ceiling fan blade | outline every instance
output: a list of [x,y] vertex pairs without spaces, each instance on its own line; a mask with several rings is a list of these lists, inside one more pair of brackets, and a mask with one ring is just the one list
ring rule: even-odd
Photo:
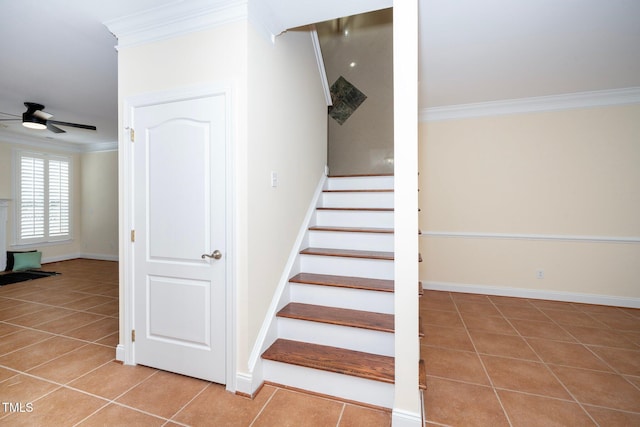
[[96,126],[80,124],[51,120],[47,120],[47,124],[51,123],[54,124],[62,126],[66,126],[84,129],[93,130],[97,130]]
[[37,117],[44,120],[48,120],[53,117],[53,115],[40,110],[37,110],[33,112],[33,116]]
[[10,118],[3,118],[5,119],[0,119],[0,121],[18,121],[22,119],[19,118],[14,118],[8,119]]
[[55,133],[67,133],[64,130],[52,124],[51,121],[47,121],[47,123],[46,125],[48,130]]

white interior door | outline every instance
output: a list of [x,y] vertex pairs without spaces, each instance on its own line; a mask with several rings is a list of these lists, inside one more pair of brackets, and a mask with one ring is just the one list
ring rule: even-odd
[[[224,94],[193,99],[166,102],[134,108],[132,121],[135,130],[134,155],[134,216],[135,240],[133,244],[134,272],[134,325],[135,331],[134,356],[137,363],[225,384],[226,280],[225,203],[225,157],[226,119]],[[216,257],[207,257],[215,252]]]

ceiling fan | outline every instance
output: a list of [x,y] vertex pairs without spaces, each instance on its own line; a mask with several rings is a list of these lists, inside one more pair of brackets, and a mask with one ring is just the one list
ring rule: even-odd
[[[52,132],[57,133],[65,133],[66,131],[55,125],[92,130],[96,130],[95,126],[51,120],[54,115],[42,111],[46,107],[42,104],[31,102],[24,102],[24,105],[27,107],[27,111],[22,114],[22,122],[23,126],[32,129],[47,129]],[[0,119],[2,121],[21,120],[18,118],[13,119]],[[10,114],[6,114],[18,117],[20,116]]]

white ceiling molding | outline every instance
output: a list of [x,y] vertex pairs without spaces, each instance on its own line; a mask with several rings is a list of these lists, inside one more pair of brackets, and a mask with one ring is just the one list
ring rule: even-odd
[[259,32],[273,43],[275,43],[276,36],[282,32],[280,29],[283,25],[276,17],[273,10],[268,2],[263,0],[252,1],[248,11],[248,19],[254,27]]
[[103,23],[118,39],[118,48],[127,47],[166,39],[189,33],[205,30],[247,18],[248,0],[193,0],[195,1],[172,3],[131,15],[107,21]]
[[341,17],[349,16],[392,7],[393,0],[314,0],[250,0],[250,19],[255,22],[260,22],[274,37],[289,29],[313,24]]
[[67,152],[78,153],[117,151],[118,149],[118,142],[83,143],[74,143],[52,139],[45,139],[32,137],[24,135],[10,134],[4,133],[0,135],[0,142],[11,144],[19,144],[46,150],[55,150]]
[[570,109],[633,104],[640,103],[640,87],[631,87],[629,88],[585,92],[516,99],[486,102],[427,108],[421,110],[419,117],[420,122],[427,122],[479,117],[550,111]]

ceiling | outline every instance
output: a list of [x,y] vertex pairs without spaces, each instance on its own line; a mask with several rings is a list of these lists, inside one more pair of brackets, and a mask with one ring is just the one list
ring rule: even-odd
[[[420,0],[420,38],[419,105],[420,109],[499,100],[634,87],[640,87],[640,1],[634,0],[455,0]],[[98,1],[76,0],[0,0],[0,112],[18,116],[26,110],[23,101],[40,102],[55,120],[96,125],[97,132],[66,127],[67,133],[27,130],[20,125],[20,121],[0,122],[0,137],[5,140],[40,141],[77,147],[97,147],[114,146],[117,139],[117,64],[116,39],[102,23],[107,21],[171,3],[190,1],[203,3],[229,0],[120,0]],[[255,3],[249,3],[270,7],[278,24],[271,27],[272,31],[333,18],[336,9],[347,15],[352,10],[369,10],[391,4],[391,0],[260,0]],[[0,119],[13,117],[0,113]]]

